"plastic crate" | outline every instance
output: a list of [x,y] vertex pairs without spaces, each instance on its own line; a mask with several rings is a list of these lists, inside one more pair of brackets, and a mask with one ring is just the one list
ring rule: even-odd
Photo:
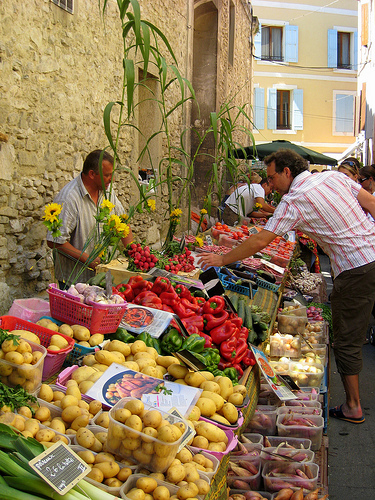
[[89,347],[80,345],[77,343],[75,343],[73,348],[67,356],[65,360],[64,366],[69,366],[76,365],[80,358],[85,355],[94,354],[97,349],[99,348],[95,347]]
[[93,305],[84,304],[78,300],[74,300],[67,292],[58,289],[56,284],[51,284],[48,290],[51,314],[52,317],[70,325],[75,324],[81,325],[87,327],[92,334],[97,333],[112,333],[116,331],[127,307],[127,303],[119,304],[101,304],[93,303]]
[[[59,371],[62,366],[67,355],[74,348],[74,341],[72,338],[62,334],[48,329],[23,319],[11,316],[0,316],[0,327],[7,330],[26,330],[36,334],[39,338],[41,343],[47,350],[47,354],[44,361],[42,381],[46,380],[51,376]],[[61,336],[68,341],[68,347],[55,352],[48,352],[48,345],[49,347],[51,337],[56,334]]]
[[275,292],[279,291],[280,285],[274,284],[262,279],[258,277],[257,276],[256,281],[257,285],[262,288]]
[[15,299],[10,309],[7,314],[9,316],[18,317],[25,320],[29,321],[36,322],[43,316],[50,313],[50,307],[48,301],[37,298],[28,298],[24,299]]
[[[250,289],[247,287],[243,287],[243,286],[232,283],[226,279],[226,275],[223,274],[219,272],[217,272],[217,273],[222,284],[224,288],[235,292],[241,294],[248,296],[250,296]],[[253,293],[255,293],[255,290],[253,290]]]

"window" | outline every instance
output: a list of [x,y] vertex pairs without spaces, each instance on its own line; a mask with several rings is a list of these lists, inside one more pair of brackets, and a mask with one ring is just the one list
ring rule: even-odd
[[288,130],[292,131],[303,130],[303,89],[291,88],[287,89],[283,88],[269,88],[268,91],[267,116],[267,128],[273,130]]
[[254,38],[254,53],[255,57],[261,60],[270,61],[298,62],[298,26],[283,25],[277,24],[265,23],[264,26],[260,25],[259,31]]
[[261,27],[261,56],[262,60],[274,60],[281,61],[283,60],[282,53],[282,27],[267,26]]
[[277,129],[291,129],[290,122],[290,90],[277,90]]
[[254,90],[254,121],[253,125],[257,130],[261,130],[265,128],[264,111],[265,111],[264,98],[264,88],[255,87]]
[[52,2],[56,5],[72,14],[73,14],[73,0],[52,0]]
[[346,31],[342,30],[330,29],[328,32],[328,67],[333,68],[353,70],[357,70],[357,31]]
[[334,120],[333,135],[354,135],[354,103],[355,91],[352,95],[341,91],[334,91],[334,97],[333,101],[334,105],[333,116],[334,116]]

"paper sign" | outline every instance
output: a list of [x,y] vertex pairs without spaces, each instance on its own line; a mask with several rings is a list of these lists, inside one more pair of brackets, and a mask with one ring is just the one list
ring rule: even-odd
[[297,396],[293,394],[293,393],[278,376],[273,369],[269,364],[266,355],[262,351],[251,345],[251,348],[253,352],[258,365],[263,375],[270,386],[274,392],[282,401],[287,400],[297,399]]
[[174,407],[178,407],[181,413],[185,415],[189,413],[201,394],[202,390],[192,387],[152,377],[136,371],[127,368],[117,363],[112,363],[99,379],[94,384],[87,392],[87,396],[100,401],[104,404],[113,407],[121,398],[130,397],[140,399],[145,403],[161,410],[167,412]]
[[210,235],[206,235],[205,238],[206,244],[209,246],[213,246],[213,242],[211,237]]
[[91,468],[74,452],[62,441],[58,441],[52,446],[29,462],[29,464],[37,474],[55,490],[61,495],[65,494],[90,472]]
[[143,306],[139,306],[134,304],[129,304],[119,325],[129,331],[139,334],[146,330],[153,338],[159,338],[169,325],[174,315],[168,312]]

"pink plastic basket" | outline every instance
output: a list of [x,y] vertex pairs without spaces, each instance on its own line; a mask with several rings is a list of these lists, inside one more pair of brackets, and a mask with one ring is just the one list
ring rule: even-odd
[[119,304],[101,304],[93,303],[93,305],[86,304],[74,299],[64,291],[58,289],[56,284],[51,284],[48,290],[50,306],[51,316],[56,319],[71,325],[76,324],[84,326],[88,328],[92,334],[97,333],[114,333],[117,329],[127,307],[127,303]]
[[[62,366],[67,355],[74,348],[74,340],[70,337],[43,327],[23,319],[11,316],[0,316],[0,328],[8,330],[26,330],[36,334],[39,338],[41,343],[47,350],[47,354],[44,361],[43,370],[42,381],[46,380],[54,374],[58,372]],[[68,347],[59,351],[48,352],[48,347],[50,343],[50,340],[53,335],[59,335],[68,341]]]

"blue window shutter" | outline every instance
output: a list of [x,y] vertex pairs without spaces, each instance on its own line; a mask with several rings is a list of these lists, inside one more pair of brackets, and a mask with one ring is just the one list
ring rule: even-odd
[[354,55],[352,67],[353,70],[358,71],[358,33],[356,30],[353,34],[353,41]]
[[303,130],[303,89],[295,89],[293,92],[293,129],[296,130]]
[[261,59],[261,25],[259,22],[259,30],[254,37],[253,41],[254,45],[254,57]]
[[287,25],[285,26],[284,37],[285,42],[284,53],[286,62],[298,62],[298,26],[293,26]]
[[328,32],[328,67],[333,68],[337,68],[337,30],[329,29]]
[[255,88],[254,91],[254,127],[259,130],[263,130],[265,126],[264,113],[265,109],[264,102],[264,88]]
[[268,129],[275,130],[276,130],[277,126],[277,119],[276,121],[277,113],[277,90],[269,87],[268,91],[268,95],[267,118],[267,125]]
[[345,94],[336,94],[336,125],[335,129],[337,133],[338,132],[354,133],[354,96]]

